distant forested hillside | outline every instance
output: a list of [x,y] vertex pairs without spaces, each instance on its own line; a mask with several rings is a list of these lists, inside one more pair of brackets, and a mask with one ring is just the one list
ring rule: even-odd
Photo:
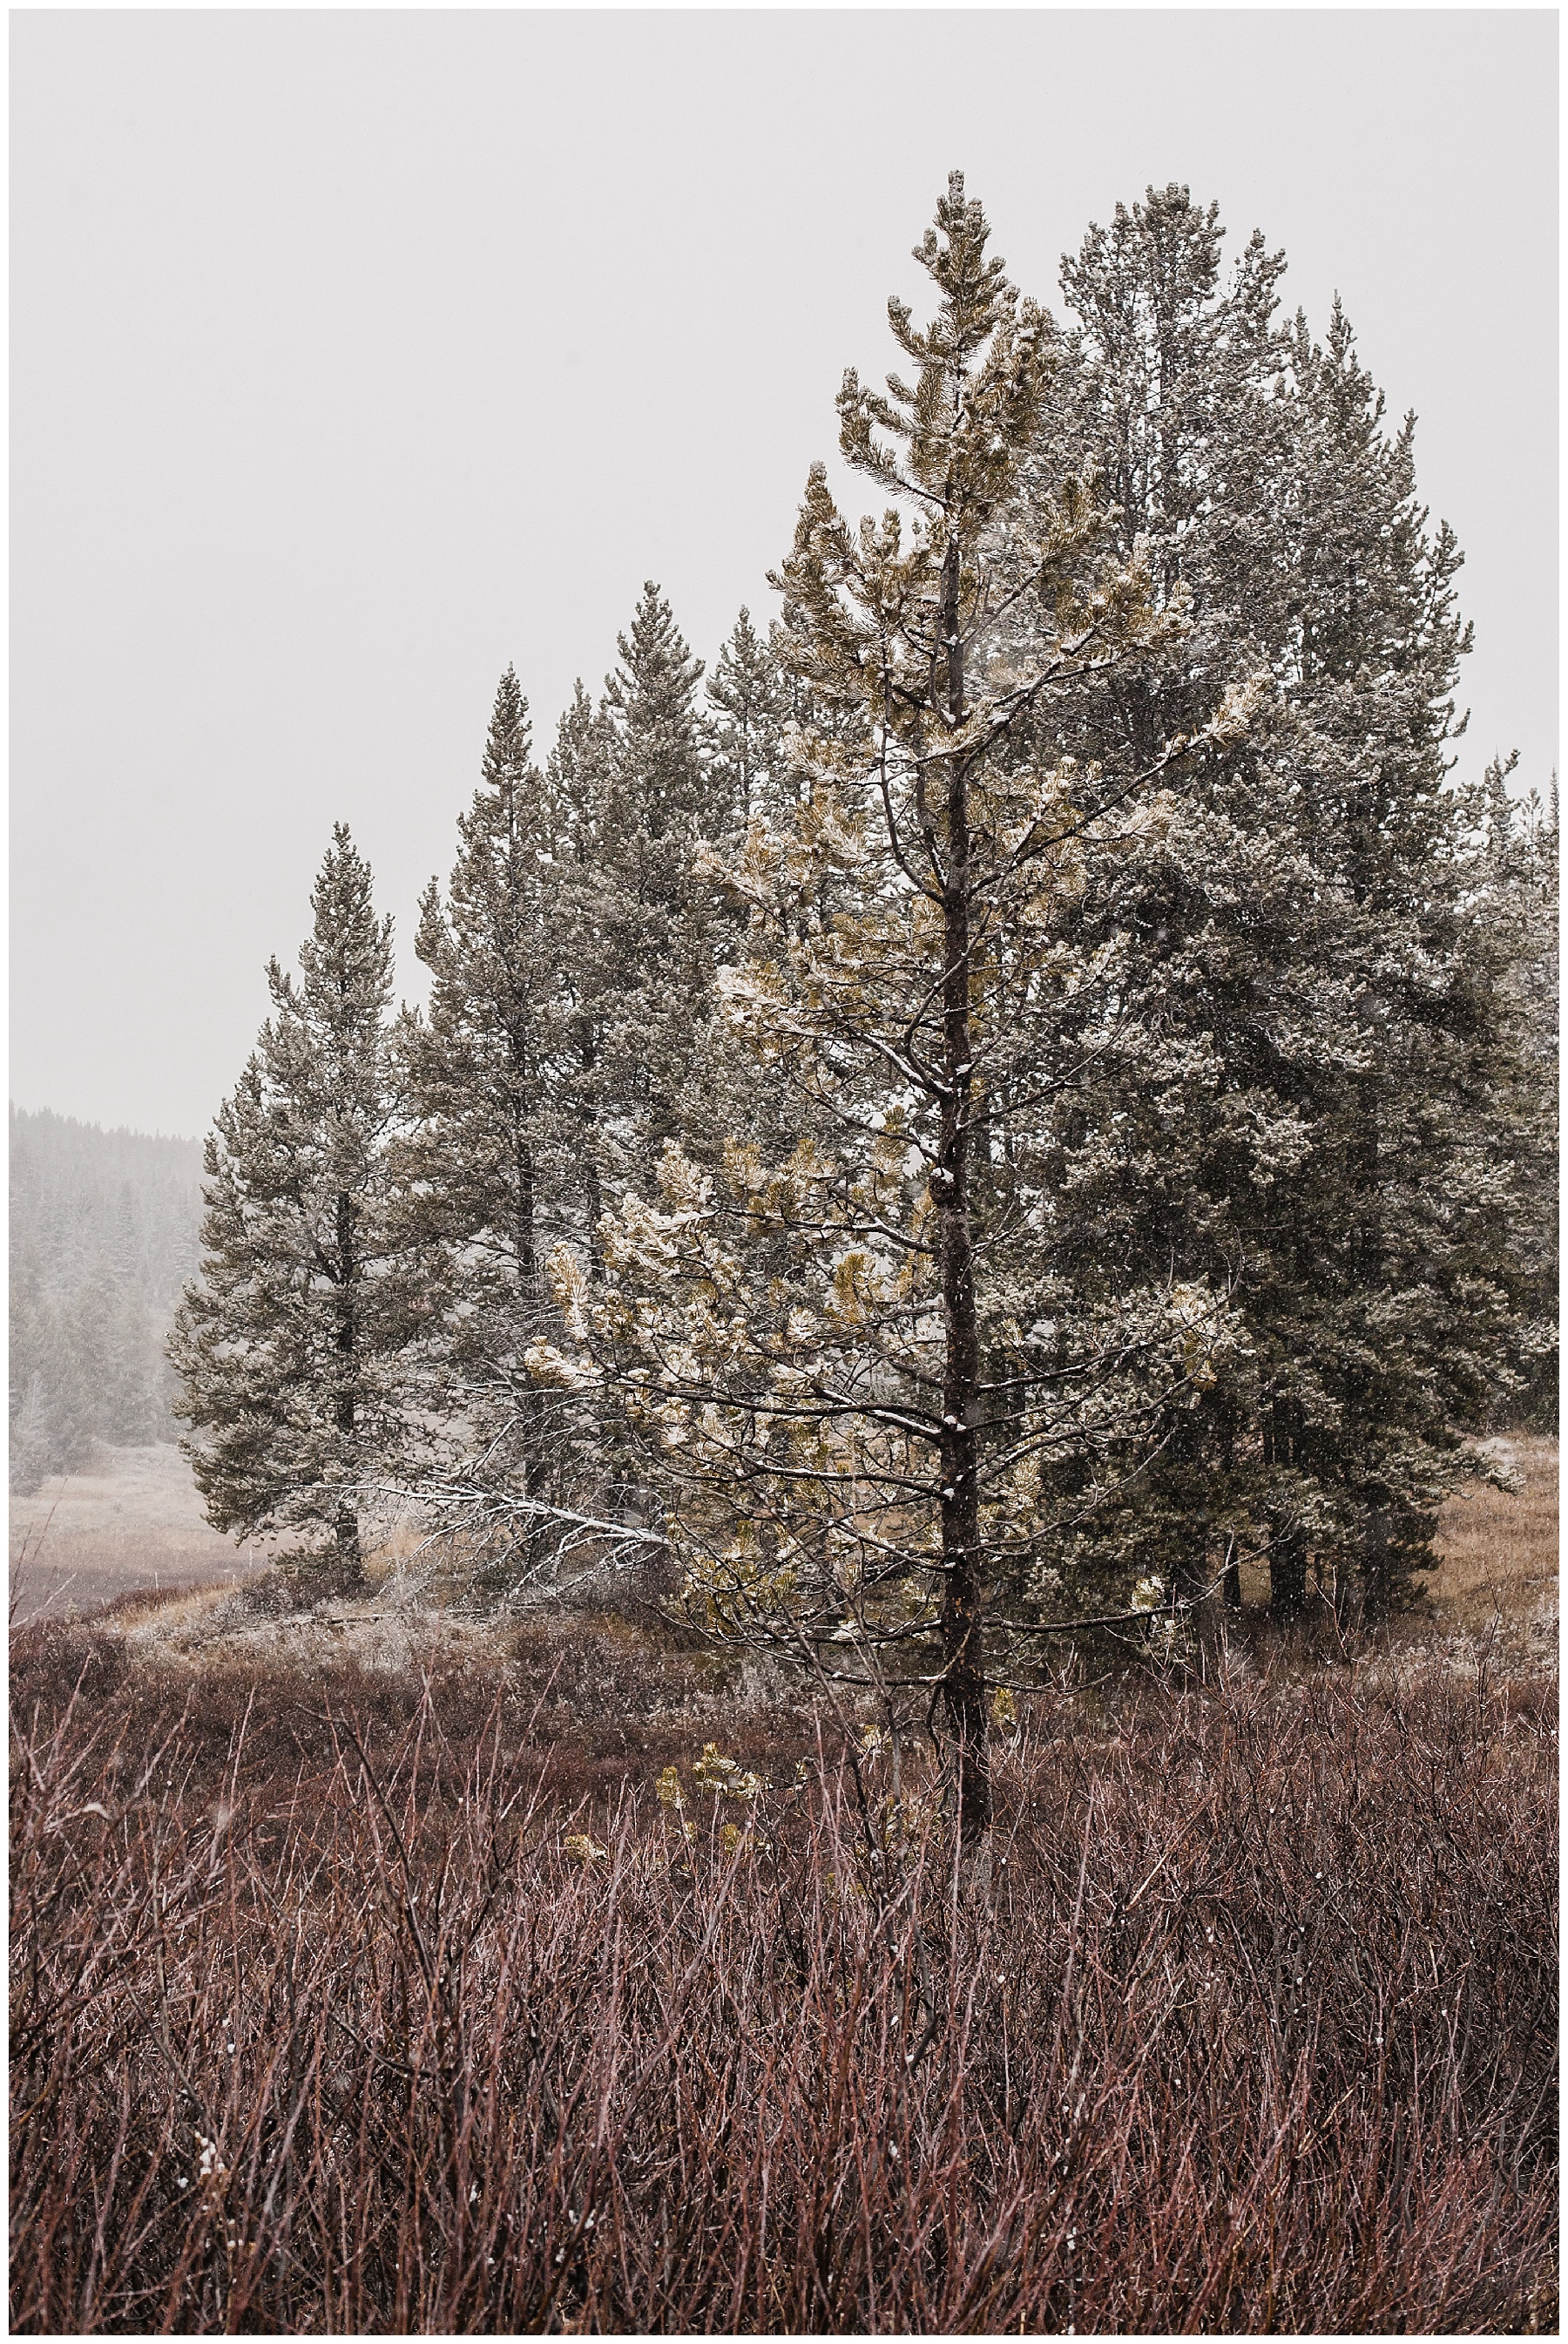
[[182,1286],[197,1266],[201,1150],[198,1141],[105,1129],[45,1111],[33,1112],[10,1109],[10,1421],[12,1488],[29,1491],[46,1476],[85,1464],[95,1438],[121,1444],[175,1438],[176,1429],[168,1409],[175,1384],[162,1352]]

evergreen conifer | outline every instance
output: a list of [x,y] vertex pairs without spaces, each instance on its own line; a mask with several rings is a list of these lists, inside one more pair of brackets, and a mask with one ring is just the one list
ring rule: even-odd
[[[793,823],[753,827],[730,884],[751,904],[754,950],[721,979],[727,1010],[762,1063],[784,1067],[792,1087],[799,1141],[779,1163],[735,1133],[716,1179],[672,1144],[659,1165],[660,1207],[631,1194],[605,1234],[608,1291],[597,1299],[569,1254],[555,1262],[568,1329],[600,1359],[644,1440],[692,1598],[725,1632],[780,1640],[871,1682],[924,1681],[949,1740],[960,1832],[973,1845],[990,1823],[987,1688],[999,1652],[1019,1656],[993,1600],[1034,1548],[1041,1459],[1120,1425],[1121,1357],[1112,1343],[1074,1385],[1039,1349],[1031,1282],[1042,1200],[994,1172],[1040,1108],[1030,1069],[1068,977],[1053,942],[1060,904],[1074,894],[1081,834],[1097,820],[1136,828],[1161,772],[1244,729],[1251,695],[1233,691],[1204,735],[1162,743],[1148,764],[1091,770],[1033,753],[1039,710],[1061,691],[1103,689],[1184,620],[1151,610],[1147,569],[1102,553],[1103,519],[1070,479],[1027,556],[994,534],[1040,415],[1050,355],[1043,320],[986,255],[987,224],[956,174],[919,255],[939,290],[937,319],[922,331],[896,300],[889,318],[915,377],[881,397],[847,374],[839,402],[842,454],[916,511],[908,537],[897,511],[851,530],[815,466],[783,578],[786,656],[807,691],[846,721],[795,736],[792,755],[808,793]],[[1209,1298],[1153,1297],[1119,1350],[1160,1349],[1178,1379],[1215,1347]],[[540,1352],[539,1370],[570,1388],[589,1373],[580,1350]],[[1021,602],[1039,615],[1028,662],[1014,659],[1008,629]]]
[[[397,1040],[407,1088],[408,1127],[395,1150],[399,1241],[420,1260],[422,1288],[432,1305],[418,1348],[427,1474],[477,1473],[493,1485],[517,1479],[529,1500],[539,1500],[560,1458],[556,1413],[526,1371],[525,1356],[554,1315],[539,1277],[543,1249],[568,1227],[579,1227],[572,1158],[579,1136],[569,1111],[574,1038],[568,973],[579,961],[561,887],[571,879],[570,823],[557,823],[556,767],[548,780],[533,763],[528,706],[511,667],[498,687],[475,799],[459,822],[459,849],[444,904],[435,880],[423,899],[416,949],[433,976],[427,1012],[404,1017]],[[535,1576],[548,1550],[535,1526],[519,1553],[509,1544],[488,1558],[491,1574]]]
[[1231,1284],[1246,1337],[1209,1389],[1187,1392],[1164,1424],[1159,1461],[1077,1536],[1119,1568],[1156,1566],[1196,1588],[1224,1552],[1266,1551],[1279,1610],[1301,1610],[1312,1561],[1341,1596],[1355,1586],[1376,1610],[1428,1555],[1435,1507],[1461,1463],[1460,1435],[1483,1421],[1508,1341],[1507,1215],[1475,1145],[1507,1048],[1489,1001],[1471,873],[1478,805],[1447,780],[1456,663],[1469,641],[1453,604],[1458,552],[1447,530],[1430,530],[1414,492],[1412,420],[1392,436],[1337,306],[1324,344],[1274,316],[1282,262],[1253,237],[1228,285],[1221,282],[1218,216],[1171,187],[1091,233],[1062,275],[1072,312],[1035,461],[1097,469],[1123,547],[1148,545],[1157,605],[1180,591],[1192,616],[1178,656],[1154,653],[1118,696],[1060,706],[1058,742],[1089,759],[1135,753],[1168,723],[1190,723],[1221,677],[1264,665],[1277,686],[1269,720],[1195,775],[1175,821],[1124,855],[1089,844],[1072,947],[1105,970],[1115,1025],[1063,1032],[1081,1060],[1051,1117],[1063,1318],[1091,1324],[1108,1296],[1158,1273]]
[[367,1488],[396,1465],[397,1408],[395,1360],[408,1335],[407,1302],[387,1227],[386,1146],[397,1107],[390,1071],[391,922],[375,916],[370,870],[339,823],[312,893],[313,926],[300,951],[297,978],[272,961],[266,974],[274,1010],[206,1144],[202,1264],[176,1317],[169,1351],[184,1384],[177,1409],[192,1429],[183,1443],[215,1527],[246,1537],[292,1528],[317,1536],[312,1565],[353,1588],[364,1574],[361,1527]]

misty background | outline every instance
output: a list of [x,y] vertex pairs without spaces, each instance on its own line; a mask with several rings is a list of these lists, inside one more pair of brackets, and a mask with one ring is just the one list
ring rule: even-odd
[[1466,551],[1461,598],[1478,636],[1461,692],[1473,712],[1462,770],[1517,745],[1520,786],[1545,788],[1556,758],[1556,18],[1551,12],[22,15],[12,16],[12,1097],[24,1107],[164,1134],[199,1134],[238,1073],[266,1008],[265,959],[293,956],[333,819],[348,821],[397,921],[404,987],[421,992],[411,947],[416,892],[448,864],[501,670],[515,662],[545,747],[578,673],[597,691],[645,579],[659,580],[695,652],[710,660],[743,602],[764,622],[809,460],[834,450],[833,396],[846,364],[878,380],[893,359],[885,299],[918,290],[910,252],[953,166],[984,203],[1013,280],[1059,310],[1059,261],[1093,221],[1171,179],[1219,204],[1233,257],[1255,226],[1291,260],[1284,295],[1322,335],[1337,288],[1394,420],[1416,408],[1418,480]]

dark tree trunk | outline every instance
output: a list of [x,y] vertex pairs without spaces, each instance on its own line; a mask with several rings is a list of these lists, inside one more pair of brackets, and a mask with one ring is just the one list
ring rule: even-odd
[[1388,1514],[1382,1507],[1374,1506],[1370,1509],[1362,1568],[1363,1593],[1363,1616],[1370,1622],[1381,1622],[1388,1618],[1392,1607],[1392,1577]]
[[[1306,1605],[1309,1555],[1306,1536],[1292,1512],[1281,1508],[1269,1514],[1270,1607],[1273,1618],[1287,1622],[1300,1617]],[[1264,1420],[1264,1462],[1277,1467],[1302,1466],[1304,1429],[1299,1403],[1281,1398],[1273,1401]]]
[[[1243,1605],[1240,1563],[1234,1557],[1234,1534],[1229,1541],[1230,1558],[1224,1567],[1221,1586],[1221,1599],[1226,1611],[1240,1611]],[[1228,1416],[1222,1420],[1220,1470],[1227,1493],[1231,1489],[1234,1462],[1234,1427]]]
[[[980,1356],[970,1198],[970,854],[966,768],[960,756],[948,762],[944,848],[943,1079],[938,1163],[932,1180],[940,1223],[940,1268],[945,1329],[941,1523],[944,1579],[942,1707],[955,1744],[960,1839],[964,1846],[977,1845],[989,1829],[992,1814],[980,1623],[982,1600],[978,1465]],[[942,630],[947,648],[949,714],[956,725],[963,714],[963,674],[959,636],[959,547],[950,538],[943,575]]]
[[[1196,1605],[1204,1596],[1209,1581],[1209,1518],[1206,1505],[1200,1502],[1194,1509],[1192,1534],[1179,1542],[1172,1564],[1173,1592],[1180,1601]],[[1195,1490],[1203,1487],[1199,1479],[1203,1462],[1202,1426],[1196,1409],[1181,1409],[1172,1426],[1169,1452],[1172,1466],[1180,1471],[1179,1493],[1190,1504]]]
[[[536,1217],[536,1167],[519,1099],[515,1133],[515,1174],[517,1195],[517,1278],[525,1331],[537,1329],[540,1297]],[[548,1403],[542,1392],[531,1390],[523,1399],[525,1428],[524,1483],[528,1498],[540,1500],[548,1482]],[[549,1526],[538,1521],[529,1531],[527,1542],[530,1573],[538,1568],[549,1549]],[[520,1052],[515,1055],[519,1088],[528,1077]]]
[[1270,1604],[1271,1615],[1283,1622],[1300,1619],[1307,1602],[1308,1551],[1305,1533],[1292,1521],[1274,1516],[1271,1521],[1270,1568]]
[[576,1110],[580,1137],[580,1167],[587,1215],[589,1276],[595,1284],[603,1282],[604,1266],[598,1228],[603,1207],[597,1147],[598,1124],[591,1096],[597,1053],[587,1018],[578,1020],[578,1074],[580,1086]]
[[603,1208],[598,1167],[595,1148],[594,1127],[590,1122],[585,1129],[583,1175],[589,1231],[588,1247],[591,1278],[601,1283],[604,1276],[603,1256],[599,1234],[599,1222]]
[[[340,1192],[336,1204],[337,1349],[339,1359],[338,1388],[335,1406],[335,1422],[340,1437],[340,1455],[357,1468],[357,1399],[359,1333],[357,1305],[359,1272],[356,1242],[357,1208],[350,1194]],[[336,1580],[346,1592],[363,1585],[364,1577],[357,1502],[347,1495],[340,1500],[335,1514]]]
[[523,1109],[520,1103],[514,1108],[516,1122],[514,1136],[514,1174],[517,1199],[517,1221],[515,1240],[519,1284],[526,1293],[532,1293],[538,1275],[536,1238],[535,1171],[532,1151],[528,1139]]

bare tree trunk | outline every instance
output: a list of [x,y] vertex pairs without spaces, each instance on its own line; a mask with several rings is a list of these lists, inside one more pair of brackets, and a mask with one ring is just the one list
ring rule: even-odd
[[576,1113],[580,1137],[580,1169],[583,1181],[587,1219],[587,1239],[590,1278],[596,1285],[604,1282],[604,1266],[598,1226],[603,1208],[598,1151],[598,1126],[590,1096],[597,1055],[587,1018],[577,1020],[577,1040],[578,1058],[578,1082]]
[[[340,1367],[338,1389],[335,1405],[335,1420],[343,1455],[357,1466],[357,1401],[358,1333],[357,1305],[357,1268],[356,1241],[356,1209],[351,1195],[339,1191],[336,1210],[337,1339]],[[354,1591],[365,1583],[357,1503],[346,1495],[337,1505],[335,1519],[337,1583],[345,1591]]]
[[[957,755],[948,763],[945,823],[943,1069],[939,1158],[932,1184],[939,1209],[940,1279],[945,1321],[941,1526],[944,1576],[942,1702],[956,1747],[960,1844],[974,1847],[988,1831],[992,1814],[980,1624],[981,1599],[978,1448],[980,1358],[970,1200],[970,860],[966,766]],[[962,720],[963,680],[959,634],[959,545],[952,537],[944,564],[942,624],[948,656],[949,712],[955,724]]]
[[[1179,1541],[1172,1561],[1173,1592],[1181,1601],[1195,1606],[1203,1596],[1209,1580],[1209,1517],[1206,1506],[1199,1504],[1192,1537]],[[1172,1426],[1170,1445],[1171,1462],[1182,1472],[1184,1497],[1203,1465],[1203,1446],[1200,1420],[1195,1409],[1181,1410]]]
[[[1270,1544],[1270,1610],[1274,1619],[1288,1622],[1300,1617],[1305,1607],[1307,1592],[1308,1551],[1306,1536],[1292,1516],[1275,1510],[1269,1517]],[[1299,1465],[1302,1434],[1301,1409],[1294,1401],[1276,1399],[1270,1408],[1265,1425],[1265,1461],[1280,1465]]]
[[514,1173],[518,1203],[515,1242],[519,1286],[526,1294],[533,1294],[538,1272],[535,1223],[535,1170],[532,1151],[528,1139],[525,1116],[519,1102],[514,1108]]
[[1376,1504],[1369,1509],[1362,1572],[1364,1617],[1370,1622],[1382,1622],[1389,1617],[1392,1608],[1392,1588],[1388,1512]]
[[[1222,1601],[1226,1610],[1239,1612],[1242,1607],[1242,1591],[1240,1561],[1234,1558],[1234,1546],[1232,1535],[1230,1558],[1225,1564],[1222,1580]],[[1226,1430],[1223,1438],[1222,1455],[1222,1469],[1223,1482],[1227,1490],[1231,1488],[1233,1467],[1233,1445],[1234,1429]]]
[[[514,1046],[514,1066],[518,1091],[514,1109],[514,1172],[517,1199],[516,1253],[518,1294],[528,1332],[536,1331],[539,1288],[536,1221],[536,1167],[522,1103],[528,1074],[519,1051]],[[548,1480],[548,1460],[546,1454],[547,1403],[543,1393],[530,1389],[523,1400],[525,1428],[524,1486],[528,1498],[540,1498]],[[534,1531],[528,1541],[530,1571],[538,1567],[548,1536],[542,1524]]]
[[1285,1622],[1299,1619],[1306,1607],[1309,1551],[1304,1533],[1294,1522],[1275,1518],[1271,1523],[1270,1567],[1270,1605],[1271,1616]]

